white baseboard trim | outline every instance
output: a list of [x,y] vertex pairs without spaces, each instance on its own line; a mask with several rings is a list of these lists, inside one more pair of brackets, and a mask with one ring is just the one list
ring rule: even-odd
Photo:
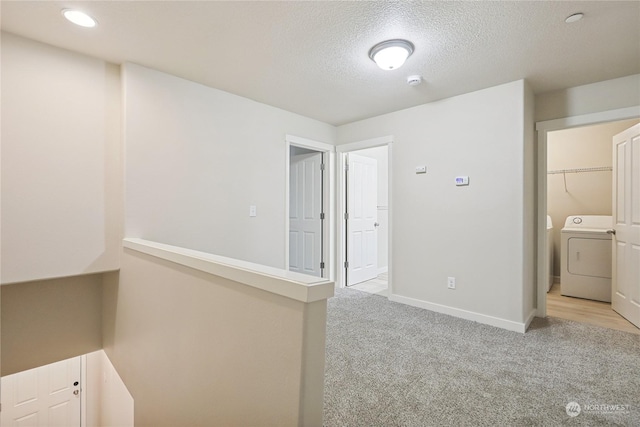
[[384,267],[378,268],[377,273],[378,275],[383,274],[388,272],[388,266]]
[[391,301],[397,302],[416,307],[472,321],[520,333],[524,333],[530,322],[533,318],[531,314],[527,324],[507,320],[474,312],[443,305],[394,294],[390,294],[388,298]]
[[553,276],[553,284],[559,284],[561,279],[561,276]]

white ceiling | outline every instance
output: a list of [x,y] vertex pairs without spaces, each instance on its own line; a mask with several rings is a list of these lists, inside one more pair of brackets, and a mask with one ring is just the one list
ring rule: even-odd
[[[2,30],[118,63],[130,61],[329,123],[337,125],[524,78],[528,80],[536,93],[550,91],[640,73],[640,1],[590,1],[402,2],[294,1],[279,2],[147,1],[3,1],[0,6]],[[381,71],[368,57],[368,51],[375,43],[392,38],[406,38],[415,44],[415,52],[401,69]],[[87,12],[100,22],[96,29],[79,28],[64,20],[60,12],[64,7],[75,7]],[[406,85],[406,76],[422,74],[425,83],[415,87]],[[574,12],[584,12],[585,18],[577,23],[567,24],[563,20]]]

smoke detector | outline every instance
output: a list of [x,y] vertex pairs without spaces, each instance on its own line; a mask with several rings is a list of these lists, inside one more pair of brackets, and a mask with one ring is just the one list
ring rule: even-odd
[[407,84],[411,86],[416,86],[422,83],[422,76],[418,75],[412,75],[407,77]]
[[576,22],[580,20],[584,17],[584,14],[579,12],[571,15],[566,18],[565,21],[567,23],[572,23]]

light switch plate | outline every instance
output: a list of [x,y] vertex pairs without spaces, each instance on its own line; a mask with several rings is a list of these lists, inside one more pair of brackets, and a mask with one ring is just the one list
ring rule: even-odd
[[249,216],[252,217],[256,217],[257,215],[257,207],[255,205],[251,205],[249,211]]

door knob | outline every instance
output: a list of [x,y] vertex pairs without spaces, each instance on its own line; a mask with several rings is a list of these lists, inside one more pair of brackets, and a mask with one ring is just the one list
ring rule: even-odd
[[73,394],[77,396],[79,394],[79,390],[75,390],[74,389]]
[[614,235],[616,234],[616,230],[615,229],[611,229],[606,231],[608,233],[606,234]]
[[378,227],[380,224],[377,222],[375,222],[374,225],[374,227]]

